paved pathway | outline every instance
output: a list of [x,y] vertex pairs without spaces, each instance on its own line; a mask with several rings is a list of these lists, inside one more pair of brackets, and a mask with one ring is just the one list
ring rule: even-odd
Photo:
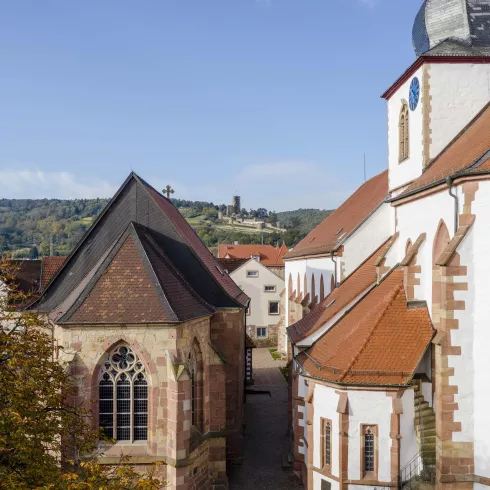
[[254,390],[269,390],[272,394],[248,394],[246,410],[247,418],[247,426],[245,436],[245,452],[243,465],[232,467],[230,471],[230,490],[281,490],[300,489],[301,485],[294,479],[291,470],[283,470],[282,465],[282,455],[288,452],[287,420],[288,404],[287,384],[278,368],[286,364],[281,361],[274,361],[266,348],[259,348],[253,350],[253,362]]

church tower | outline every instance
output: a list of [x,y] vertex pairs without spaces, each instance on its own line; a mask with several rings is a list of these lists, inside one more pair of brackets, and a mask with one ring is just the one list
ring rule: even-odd
[[412,40],[417,59],[393,85],[381,96],[387,100],[388,112],[389,186],[394,196],[400,193],[411,181],[420,176],[433,159],[441,152],[478,113],[490,99],[490,0],[425,0],[414,22]]

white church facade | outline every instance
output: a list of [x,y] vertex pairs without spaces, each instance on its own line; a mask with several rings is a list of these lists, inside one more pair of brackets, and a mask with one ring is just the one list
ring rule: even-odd
[[488,423],[490,352],[488,287],[490,239],[488,228],[490,207],[490,0],[425,0],[413,26],[413,41],[417,60],[383,95],[388,106],[388,170],[367,182],[286,256],[285,321],[288,339],[280,348],[291,356],[291,420],[295,466],[309,490],[379,488],[396,487],[414,479],[434,483],[437,488],[480,489],[490,485],[490,427]]

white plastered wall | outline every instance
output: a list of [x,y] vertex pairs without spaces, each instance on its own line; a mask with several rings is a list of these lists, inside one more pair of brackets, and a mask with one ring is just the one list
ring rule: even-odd
[[402,397],[402,402],[403,412],[400,416],[400,433],[402,437],[401,441],[400,460],[400,465],[401,469],[405,468],[419,452],[419,448],[416,436],[414,421],[415,416],[414,397],[414,389],[406,389]]
[[[442,192],[397,207],[398,226],[399,236],[393,247],[393,253],[396,249],[397,262],[401,261],[405,256],[408,239],[413,244],[422,233],[426,233],[426,238],[419,248],[417,256],[417,265],[421,266],[422,273],[418,275],[421,284],[415,287],[415,300],[426,301],[430,312],[432,307],[432,289],[433,245],[435,236],[438,230],[440,220],[443,219],[448,229],[451,238],[454,234],[454,199],[446,192]],[[462,199],[461,188],[455,188],[461,203]]]
[[430,64],[431,122],[431,137],[430,158],[436,157],[455,136],[462,130],[490,99],[490,64],[481,64],[459,63],[454,64],[442,63],[440,64]]
[[[456,415],[457,419],[462,422],[463,434],[467,435],[466,425],[473,423],[475,447],[475,474],[485,477],[490,479],[490,425],[488,421],[488,408],[490,404],[490,395],[488,373],[490,373],[490,280],[490,264],[489,259],[490,253],[490,181],[480,182],[472,207],[472,211],[476,216],[475,223],[467,238],[460,246],[461,262],[468,267],[468,282],[469,290],[465,295],[461,294],[455,295],[455,299],[464,299],[466,303],[466,308],[464,312],[458,312],[457,318],[461,320],[459,328],[454,341],[463,343],[462,354],[461,358],[468,364],[473,364],[474,381],[468,380],[468,372],[472,369],[465,367],[459,368],[456,364],[455,379],[459,386],[466,385],[462,393],[458,393],[456,400],[461,406]],[[473,340],[472,351],[464,338],[469,325],[473,325]],[[466,389],[473,389],[473,413],[467,413],[471,408],[471,400],[464,400],[461,395],[466,393]]]
[[[298,448],[299,453],[305,455],[305,462],[307,465],[308,448],[307,443],[304,442],[308,440],[308,427],[305,423],[308,419],[307,407],[306,402],[304,407],[298,405],[298,411],[303,414],[301,419],[298,420],[298,424],[301,429],[301,436],[299,440],[300,444]],[[307,380],[303,376],[299,375],[298,378],[298,397],[305,398],[308,394],[309,387],[308,389]],[[295,415],[293,411],[293,418]],[[294,426],[294,420],[293,422],[293,428]]]
[[[269,314],[269,301],[276,301],[280,303],[280,295],[285,286],[284,280],[268,269],[267,267],[253,259],[250,260],[234,271],[229,276],[239,285],[250,299],[250,315],[247,315],[247,324],[256,327],[274,325],[278,323],[280,315]],[[258,271],[258,277],[247,277],[247,271]],[[275,286],[275,292],[265,292],[265,285],[271,286]]]
[[[419,176],[422,172],[423,162],[423,113],[422,108],[424,104],[422,86],[423,88],[423,67],[420,67],[406,82],[401,85],[388,101],[387,105],[388,115],[388,139],[389,161],[389,188],[393,189],[405,184]],[[419,102],[415,111],[409,110],[409,158],[400,163],[399,160],[399,119],[403,101],[409,104],[409,91],[411,82],[414,77],[418,77],[421,89]]]
[[[307,292],[311,292],[312,275],[314,277],[315,283],[315,293],[320,298],[320,280],[323,273],[324,291],[325,296],[330,293],[331,285],[331,278],[334,273],[334,264],[330,258],[321,257],[323,258],[317,258],[287,261],[285,263],[285,276],[286,298],[285,304],[286,310],[286,323],[289,327],[289,303],[288,299],[292,292],[297,290],[297,279],[299,273],[300,281],[300,293],[304,294],[304,275],[307,274]],[[289,277],[291,274],[292,280],[293,290],[289,291]],[[287,344],[289,341],[286,335],[285,340],[284,352],[287,352]]]
[[384,242],[393,234],[392,225],[394,221],[391,217],[394,212],[390,204],[384,203],[348,238],[344,244],[343,257],[338,260],[344,264],[345,278],[349,275],[356,269]]
[[390,435],[392,404],[392,398],[387,396],[386,392],[382,391],[349,391],[349,436],[348,459],[348,474],[350,480],[360,480],[362,476],[361,473],[361,425],[378,425],[378,481],[391,482],[391,440]]
[[314,449],[313,460],[313,464],[315,468],[322,468],[321,453],[321,419],[328,419],[332,422],[331,439],[332,454],[331,469],[332,476],[339,477],[339,434],[340,430],[339,423],[339,415],[337,411],[339,396],[334,388],[328,387],[316,383],[314,391],[314,406],[313,429],[313,435],[314,439],[313,444]]

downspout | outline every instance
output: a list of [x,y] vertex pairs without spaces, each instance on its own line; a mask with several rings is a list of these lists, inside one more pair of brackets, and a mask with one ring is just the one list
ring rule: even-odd
[[332,250],[330,257],[332,261],[333,262],[335,267],[334,268],[334,288],[338,287],[337,286],[337,260],[334,259],[334,253]]
[[457,231],[459,226],[459,200],[457,195],[452,191],[453,179],[452,177],[446,177],[446,182],[448,186],[449,191],[449,195],[455,200],[454,213],[454,233],[455,235]]

